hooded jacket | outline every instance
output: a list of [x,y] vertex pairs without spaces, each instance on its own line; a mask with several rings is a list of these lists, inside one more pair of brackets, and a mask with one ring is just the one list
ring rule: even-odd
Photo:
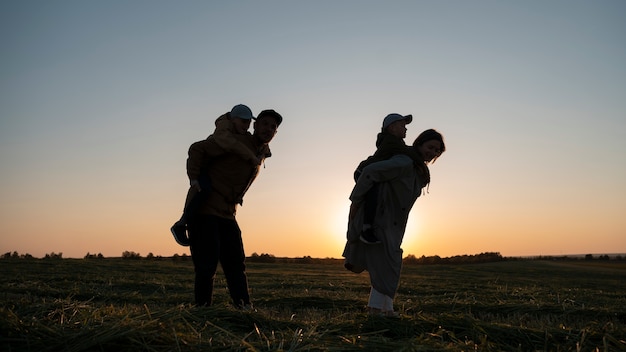
[[376,145],[376,149],[375,153],[364,160],[357,166],[354,175],[355,181],[362,172],[365,167],[375,162],[386,160],[397,154],[404,154],[410,157],[417,162],[421,162],[421,158],[413,147],[407,146],[404,141],[404,140],[387,132],[382,132],[377,134]]

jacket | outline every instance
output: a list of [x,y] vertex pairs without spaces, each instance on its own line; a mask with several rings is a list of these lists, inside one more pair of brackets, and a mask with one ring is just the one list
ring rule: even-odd
[[357,167],[354,174],[355,181],[357,180],[365,167],[375,162],[386,160],[397,154],[403,154],[407,155],[417,162],[421,162],[421,159],[416,150],[412,147],[406,145],[403,139],[390,134],[386,132],[382,132],[377,135],[376,144],[377,149],[374,154],[361,162]]
[[213,133],[213,137],[216,143],[226,151],[235,153],[239,155],[250,162],[258,163],[259,158],[255,153],[256,151],[251,150],[248,146],[243,143],[240,143],[238,139],[233,137],[236,135],[230,115],[230,111],[219,117],[215,122],[216,127]]
[[365,167],[350,196],[350,200],[357,205],[363,202],[366,194],[371,188],[374,183],[379,183],[378,199],[373,228],[375,235],[383,243],[374,245],[362,243],[359,239],[363,227],[364,213],[364,206],[360,207],[348,224],[347,241],[343,254],[347,268],[357,273],[367,270],[370,275],[371,285],[378,291],[393,298],[398,287],[402,262],[402,251],[401,247],[410,211],[414,203],[421,194],[423,182],[420,176],[420,172],[412,159],[406,155],[398,154],[389,159],[371,164]]
[[[193,143],[189,149],[187,163],[187,173],[190,180],[210,179],[211,188],[202,203],[199,207],[197,213],[213,215],[234,220],[236,213],[236,206],[242,204],[244,195],[257,176],[260,168],[260,164],[254,165],[240,155],[226,149],[216,142],[213,134],[205,140]],[[263,162],[265,158],[270,157],[271,153],[268,144],[260,143],[250,132],[243,135],[233,134],[233,137],[246,146],[255,154],[259,156],[259,160]],[[187,196],[188,200],[196,194],[195,188],[190,188]]]

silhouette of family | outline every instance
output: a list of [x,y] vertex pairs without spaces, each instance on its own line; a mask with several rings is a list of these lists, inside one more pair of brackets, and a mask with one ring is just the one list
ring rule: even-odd
[[[186,168],[190,183],[181,218],[170,228],[176,242],[183,246],[189,246],[195,273],[195,305],[209,307],[212,303],[214,277],[219,263],[222,268],[233,304],[243,310],[252,310],[245,265],[245,257],[241,231],[236,220],[237,205],[241,205],[245,194],[257,176],[264,160],[272,155],[269,146],[283,120],[279,113],[270,109],[262,111],[255,117],[249,107],[240,103],[216,119],[214,132],[207,139],[193,143],[189,148]],[[345,268],[355,273],[368,272],[370,277],[369,315],[392,317],[398,316],[392,305],[398,287],[402,263],[402,242],[411,208],[430,181],[428,164],[434,162],[445,150],[444,138],[438,131],[431,129],[423,131],[409,147],[405,142],[407,126],[413,119],[412,115],[392,113],[385,117],[376,139],[376,152],[358,164],[354,174],[355,184],[349,198],[351,202],[348,221],[347,240],[343,253]],[[248,131],[253,120],[253,133]]]

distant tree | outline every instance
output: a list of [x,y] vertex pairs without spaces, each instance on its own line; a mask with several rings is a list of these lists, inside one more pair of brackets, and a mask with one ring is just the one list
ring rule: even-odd
[[321,261],[310,256],[304,256],[300,258],[294,258],[294,263],[301,264],[317,264]]
[[103,253],[94,254],[90,254],[89,252],[85,255],[84,259],[102,259],[104,258],[102,254]]
[[415,255],[411,254],[409,254],[403,259],[403,263],[408,264],[418,264],[419,260]]
[[256,253],[253,253],[249,259],[250,262],[265,263],[275,263],[277,260],[275,256],[271,254],[261,253],[263,254],[259,255],[255,252]]
[[589,254],[585,255],[585,260],[593,260],[593,256],[592,254]]
[[187,261],[191,258],[187,253],[179,254],[177,254],[177,253],[173,255],[172,258],[173,261]]
[[426,257],[425,256],[423,264],[440,264],[441,262],[441,257],[440,257],[437,255],[434,256]]
[[146,259],[154,259],[154,255],[151,251],[146,257]]
[[141,257],[141,255],[140,254],[133,251],[124,251],[122,254],[122,259],[140,259]]
[[50,254],[46,254],[44,257],[44,259],[62,259],[62,255],[61,251],[60,253],[51,252]]

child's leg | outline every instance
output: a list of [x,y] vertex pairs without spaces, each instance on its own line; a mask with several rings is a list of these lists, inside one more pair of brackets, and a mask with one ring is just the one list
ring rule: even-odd
[[211,191],[211,187],[209,179],[205,177],[201,177],[199,180],[201,191],[199,192],[194,188],[189,189],[181,218],[172,226],[170,230],[174,236],[175,240],[181,245],[185,246],[189,246],[190,244],[189,238],[187,232],[187,225],[190,219],[197,211],[200,206],[208,197]]
[[208,197],[209,193],[211,190],[211,185],[210,180],[206,177],[201,177],[199,180],[201,191],[189,196],[184,208],[182,216],[180,220],[182,223],[187,224],[190,215],[195,213],[199,207]]
[[364,225],[371,225],[373,224],[376,212],[378,195],[379,184],[375,182],[371,189],[367,192],[365,197],[364,212]]
[[373,244],[380,243],[380,240],[375,236],[373,226],[376,214],[379,184],[375,182],[371,189],[367,192],[365,196],[364,207],[364,219],[363,224],[362,233],[360,237],[361,241],[367,244]]

